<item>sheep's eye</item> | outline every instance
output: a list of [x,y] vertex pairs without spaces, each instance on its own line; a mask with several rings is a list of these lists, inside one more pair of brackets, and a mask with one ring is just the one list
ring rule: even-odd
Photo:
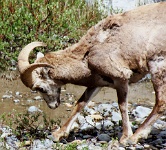
[[42,88],[36,88],[36,90],[42,93],[46,93],[46,91]]

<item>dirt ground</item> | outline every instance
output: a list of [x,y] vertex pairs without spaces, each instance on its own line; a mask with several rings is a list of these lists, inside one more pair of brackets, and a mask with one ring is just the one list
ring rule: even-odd
[[[58,118],[62,119],[62,123],[68,118],[71,113],[72,109],[73,108],[68,108],[63,104],[60,105],[57,109],[53,110],[47,107],[46,103],[43,101],[36,101],[32,100],[34,97],[39,95],[39,93],[32,93],[30,89],[24,86],[20,80],[20,79],[9,81],[4,79],[0,79],[0,114],[6,112],[6,113],[14,111],[19,112],[23,112],[27,110],[30,106],[36,106],[47,114],[52,118],[56,119]],[[146,106],[150,106],[150,107],[154,105],[154,96],[153,88],[151,82],[140,82],[142,83],[138,83],[131,85],[130,85],[128,98],[129,102],[129,103],[141,105]],[[97,95],[97,96],[93,98],[93,102],[94,101],[98,103],[103,103],[117,101],[116,92],[115,90],[108,88],[103,88]],[[66,95],[66,93],[71,93],[76,97],[73,97],[77,100],[85,90],[85,87],[83,87],[77,86],[69,84],[65,86],[66,90],[66,91],[62,93],[62,97]],[[9,99],[2,99],[3,95],[5,95],[6,94],[11,94],[13,97]],[[21,101],[18,103],[14,103],[13,100],[15,99],[19,99]],[[16,96],[16,92],[19,92],[21,96]],[[31,99],[32,101],[30,102],[27,100]]]

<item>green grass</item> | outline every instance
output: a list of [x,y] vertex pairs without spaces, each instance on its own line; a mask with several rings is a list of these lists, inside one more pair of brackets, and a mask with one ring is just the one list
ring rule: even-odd
[[92,26],[104,17],[98,9],[97,4],[91,7],[87,6],[84,0],[13,0],[7,1],[9,0],[0,1],[0,70],[4,69],[11,65],[11,60],[17,61],[18,55],[23,46],[33,41],[42,41],[47,43],[49,45],[45,51],[54,51],[62,49],[78,41],[83,34]]

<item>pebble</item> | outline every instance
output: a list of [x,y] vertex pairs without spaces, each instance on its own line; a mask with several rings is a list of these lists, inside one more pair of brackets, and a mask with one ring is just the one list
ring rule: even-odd
[[19,103],[21,101],[18,99],[14,99],[13,102],[15,103]]
[[108,142],[112,139],[111,138],[108,134],[99,134],[97,138],[99,141],[104,141]]
[[17,91],[15,94],[17,95],[15,96],[19,96],[20,94],[21,93]]
[[2,99],[9,99],[13,97],[12,95],[4,95],[3,94]]
[[29,113],[42,112],[40,109],[35,106],[30,106],[28,109],[28,111]]
[[42,100],[42,97],[40,96],[36,96],[35,95],[34,100]]

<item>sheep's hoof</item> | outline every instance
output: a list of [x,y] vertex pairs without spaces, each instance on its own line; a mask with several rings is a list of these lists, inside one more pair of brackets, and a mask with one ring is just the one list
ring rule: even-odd
[[63,137],[67,137],[68,135],[69,134],[65,134],[67,133],[62,130],[58,130],[60,131],[56,131],[51,134],[53,135],[50,135],[49,139],[50,139],[55,142],[56,142],[60,141]]
[[131,137],[127,140],[127,145],[135,145],[136,144],[138,140]]
[[129,143],[127,142],[129,137],[128,136],[124,136],[124,134],[120,139],[119,143],[124,146],[125,146]]

